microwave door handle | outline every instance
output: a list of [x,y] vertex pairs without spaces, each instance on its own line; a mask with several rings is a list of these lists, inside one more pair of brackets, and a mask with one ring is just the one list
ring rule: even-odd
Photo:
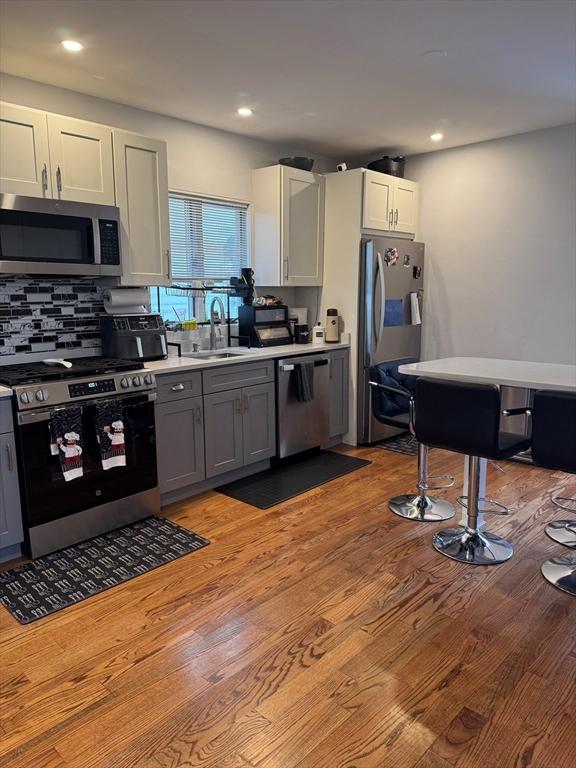
[[100,235],[99,218],[92,218],[93,244],[94,242],[94,265],[101,265],[101,246]]

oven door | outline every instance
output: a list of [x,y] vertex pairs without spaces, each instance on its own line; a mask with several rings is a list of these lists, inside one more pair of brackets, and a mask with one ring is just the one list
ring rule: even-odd
[[103,470],[96,426],[96,402],[92,401],[69,407],[82,407],[82,455],[83,475],[69,481],[64,480],[59,456],[51,456],[49,426],[51,409],[18,414],[18,453],[24,520],[29,528],[154,488],[157,484],[154,414],[154,395],[144,394],[113,398],[115,404],[121,404],[125,431],[126,466]]

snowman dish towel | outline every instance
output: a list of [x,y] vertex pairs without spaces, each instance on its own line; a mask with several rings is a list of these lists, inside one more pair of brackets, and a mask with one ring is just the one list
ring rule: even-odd
[[62,472],[66,482],[83,476],[82,445],[82,412],[80,407],[53,410],[51,414],[49,426],[51,441],[51,454],[59,456]]
[[113,468],[126,466],[126,459],[123,412],[120,406],[112,402],[97,403],[96,410],[96,425],[103,469],[108,470]]

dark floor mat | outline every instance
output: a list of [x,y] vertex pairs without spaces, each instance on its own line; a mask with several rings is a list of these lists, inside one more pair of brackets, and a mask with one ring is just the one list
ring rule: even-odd
[[0,601],[21,624],[26,624],[67,607],[208,545],[209,541],[191,531],[162,518],[151,517],[40,558],[34,561],[0,573]]
[[409,431],[376,443],[376,447],[395,452],[413,456],[418,454],[418,441]]
[[313,455],[277,466],[246,478],[219,486],[215,490],[223,494],[261,509],[267,509],[341,476],[345,475],[370,464],[370,461],[330,451],[322,451]]

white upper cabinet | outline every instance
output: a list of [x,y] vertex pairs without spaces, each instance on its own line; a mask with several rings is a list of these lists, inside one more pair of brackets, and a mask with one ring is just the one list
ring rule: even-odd
[[418,184],[412,181],[396,177],[394,185],[393,212],[393,221],[394,231],[411,234],[415,234],[417,229],[418,215]]
[[418,215],[418,183],[370,170],[364,170],[362,228],[367,229],[416,235]]
[[48,117],[48,130],[51,164],[51,177],[53,196],[64,200],[111,205],[115,205],[114,179],[112,145],[112,130],[106,126],[51,114]]
[[378,172],[366,171],[364,175],[364,199],[362,223],[362,227],[366,229],[388,230],[392,229],[393,206],[392,201],[394,189],[394,178]]
[[136,286],[169,285],[169,258],[170,254],[168,208],[167,158],[166,143],[134,134],[113,130],[116,203],[120,210],[122,238],[123,275],[119,284]]
[[324,186],[324,179],[322,175],[279,165],[253,171],[254,226],[253,231],[253,266],[258,283],[273,286],[317,286],[322,284],[323,272]]
[[0,107],[0,192],[37,197],[52,197],[50,177],[50,163],[46,114],[40,111],[3,103]]

